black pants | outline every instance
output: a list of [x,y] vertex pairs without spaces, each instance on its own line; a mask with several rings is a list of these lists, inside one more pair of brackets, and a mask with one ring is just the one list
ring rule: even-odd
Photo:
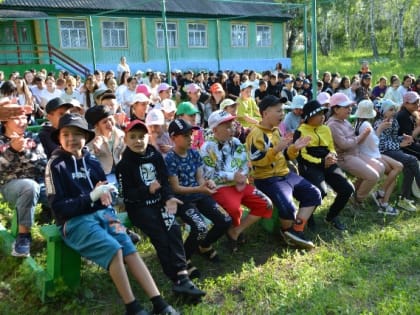
[[[195,253],[199,245],[203,247],[209,247],[223,235],[231,225],[232,222],[230,216],[216,203],[212,197],[204,194],[195,194],[189,198],[180,198],[185,203],[178,207],[177,215],[186,223],[191,227],[190,233],[185,242],[184,246],[187,260]],[[213,223],[213,226],[209,231],[203,215]]]
[[322,169],[318,167],[310,167],[310,166],[299,164],[300,175],[305,178],[320,190],[323,199],[327,194],[327,183],[336,193],[336,197],[331,205],[326,217],[328,221],[339,215],[340,211],[344,208],[349,199],[354,192],[354,186],[346,177],[343,171],[335,164],[327,169]]
[[165,222],[160,209],[151,207],[137,207],[132,204],[126,204],[126,210],[133,225],[141,229],[150,239],[156,251],[164,272],[172,281],[176,281],[178,272],[187,269],[187,265],[180,226],[175,219],[171,224],[165,223]]

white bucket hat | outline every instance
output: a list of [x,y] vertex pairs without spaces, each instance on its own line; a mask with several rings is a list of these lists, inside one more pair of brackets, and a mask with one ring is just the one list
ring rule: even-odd
[[376,117],[377,114],[374,108],[374,105],[372,101],[368,100],[362,100],[358,105],[355,113],[355,117],[358,118],[370,119]]

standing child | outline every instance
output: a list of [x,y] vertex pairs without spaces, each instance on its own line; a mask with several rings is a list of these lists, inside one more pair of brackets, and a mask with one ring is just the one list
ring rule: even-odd
[[126,314],[148,314],[140,305],[136,299],[131,288],[126,270],[125,263],[136,280],[143,288],[153,304],[153,314],[179,314],[163,300],[147,267],[142,260],[111,205],[112,201],[111,192],[116,190],[114,186],[106,183],[106,177],[98,161],[90,155],[83,147],[94,138],[95,133],[89,130],[87,123],[82,116],[74,114],[66,114],[60,119],[58,129],[52,133],[52,139],[61,145],[53,154],[47,166],[45,175],[48,198],[63,240],[65,244],[86,258],[93,261],[108,271],[126,307]]
[[[183,205],[179,207],[178,215],[191,227],[190,233],[184,244],[187,259],[190,259],[193,254],[197,251],[211,261],[218,261],[218,255],[212,244],[215,242],[227,231],[231,224],[231,219],[214,200],[211,196],[216,192],[216,186],[213,180],[205,180],[203,172],[203,161],[198,151],[191,149],[192,137],[192,131],[198,127],[193,126],[182,119],[175,119],[169,126],[168,131],[174,143],[174,147],[167,155],[165,160],[168,167],[169,177],[169,181],[177,197],[183,201]],[[213,226],[209,231],[202,215],[213,222]]]
[[126,128],[125,142],[127,147],[120,162],[117,166],[117,176],[122,189],[124,201],[128,215],[132,223],[148,235],[156,251],[164,272],[173,282],[173,292],[185,294],[195,297],[202,297],[206,293],[198,289],[191,281],[188,276],[187,266],[180,227],[174,218],[180,201],[174,197],[168,183],[167,170],[162,156],[153,146],[148,144],[149,138],[148,130],[145,124],[139,120],[133,120]]
[[[252,129],[246,140],[246,146],[251,162],[255,186],[269,197],[278,211],[283,235],[287,242],[309,249],[314,248],[314,244],[305,238],[304,229],[307,221],[317,206],[321,204],[321,195],[318,189],[306,180],[295,173],[289,171],[287,160],[296,159],[300,150],[309,144],[311,137],[298,138],[292,145],[292,136],[282,137],[277,127],[284,116],[283,104],[279,98],[269,95],[262,100],[259,107],[262,118],[261,122]],[[294,196],[301,203],[297,212],[293,200]]]

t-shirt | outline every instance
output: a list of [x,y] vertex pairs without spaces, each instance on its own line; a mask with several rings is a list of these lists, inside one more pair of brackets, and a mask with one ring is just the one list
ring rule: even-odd
[[187,187],[195,187],[199,185],[196,179],[196,175],[198,168],[203,166],[203,161],[198,151],[192,149],[188,149],[186,157],[182,157],[177,154],[172,150],[166,155],[165,160],[168,170],[168,176],[178,176],[179,185]]

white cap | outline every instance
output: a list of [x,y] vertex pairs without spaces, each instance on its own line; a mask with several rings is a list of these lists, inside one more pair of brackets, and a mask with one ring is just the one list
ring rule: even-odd
[[216,110],[218,111],[214,111],[209,117],[208,120],[209,128],[212,129],[225,122],[230,121],[235,119],[236,117],[227,112],[223,110]]
[[164,116],[161,110],[157,109],[153,109],[148,112],[145,120],[145,124],[148,126],[153,125],[164,125],[165,123]]
[[291,104],[289,108],[292,109],[303,109],[304,106],[307,102],[307,97],[306,97],[303,95],[297,95],[295,96],[294,96]]
[[161,104],[160,109],[166,112],[166,113],[175,112],[177,108],[176,109],[176,105],[174,101],[170,99],[165,99],[161,101]]
[[133,96],[131,101],[130,104],[133,105],[133,104],[138,102],[142,103],[145,102],[150,103],[150,99],[144,94],[142,93],[138,93]]

